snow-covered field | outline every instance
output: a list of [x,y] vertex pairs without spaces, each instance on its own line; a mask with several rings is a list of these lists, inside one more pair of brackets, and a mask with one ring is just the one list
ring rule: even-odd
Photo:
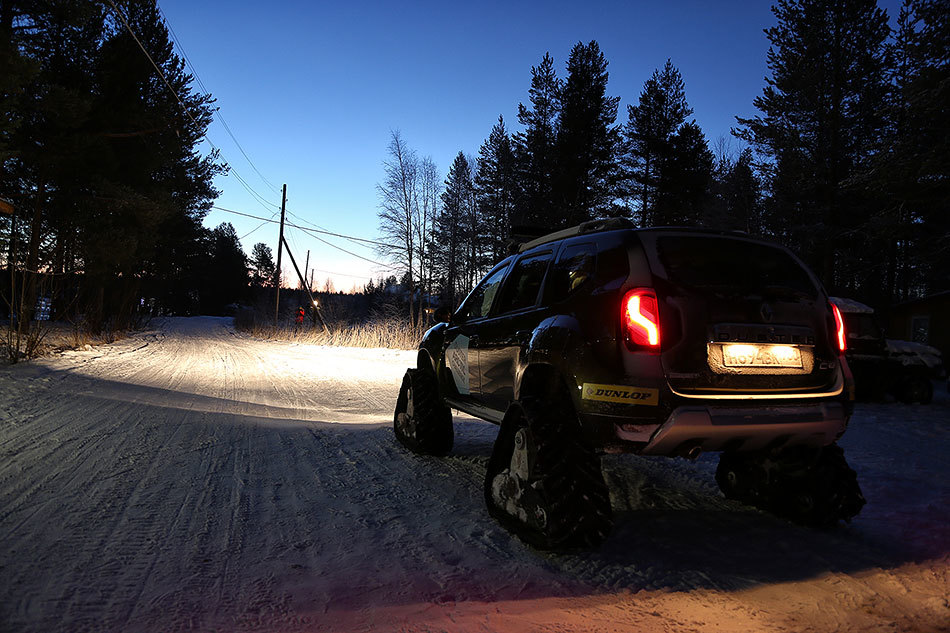
[[499,527],[483,510],[482,481],[496,427],[457,416],[455,451],[445,460],[410,455],[393,440],[391,414],[403,370],[414,362],[412,352],[327,348],[259,341],[237,334],[225,318],[170,319],[121,343],[0,369],[0,631],[705,631],[950,631],[950,401],[941,384],[933,405],[860,404],[842,443],[869,502],[852,524],[830,532],[808,530],[723,499],[714,483],[715,455],[696,461],[610,456],[604,462],[615,511],[616,529],[604,547],[587,554],[555,555],[532,551]]

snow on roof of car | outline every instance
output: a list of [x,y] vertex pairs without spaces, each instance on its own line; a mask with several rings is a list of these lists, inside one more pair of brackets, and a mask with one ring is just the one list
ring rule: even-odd
[[873,308],[852,299],[836,297],[829,297],[829,300],[843,312],[848,313],[864,313],[873,314],[874,312]]

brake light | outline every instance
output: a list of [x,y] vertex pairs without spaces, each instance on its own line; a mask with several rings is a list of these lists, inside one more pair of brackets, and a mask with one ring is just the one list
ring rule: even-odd
[[622,303],[622,319],[625,339],[631,344],[658,352],[660,345],[660,331],[658,315],[658,303],[654,290],[649,288],[637,288],[626,293]]
[[842,354],[846,351],[847,347],[844,324],[843,319],[837,306],[831,303],[832,310],[834,315],[838,348]]

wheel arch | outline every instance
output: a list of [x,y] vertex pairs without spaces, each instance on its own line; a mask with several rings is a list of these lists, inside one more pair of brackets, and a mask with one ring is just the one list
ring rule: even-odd
[[437,373],[437,368],[433,359],[427,349],[419,349],[417,356],[416,367],[419,369],[431,370]]
[[520,399],[526,394],[538,394],[549,393],[562,387],[569,394],[573,403],[573,395],[570,389],[570,383],[557,366],[546,362],[535,362],[527,366],[521,374],[516,386],[514,395],[516,400]]

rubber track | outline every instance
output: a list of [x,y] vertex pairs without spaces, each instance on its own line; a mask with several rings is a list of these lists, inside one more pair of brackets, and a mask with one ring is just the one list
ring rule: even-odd
[[[499,432],[500,454],[493,453],[486,476],[486,500],[491,514],[507,529],[537,549],[554,550],[588,549],[601,543],[612,530],[612,515],[608,490],[602,474],[599,457],[582,439],[576,421],[567,413],[573,410],[563,394],[550,398],[524,398],[521,403],[522,414],[517,422],[512,420]],[[541,530],[524,525],[494,506],[491,496],[491,480],[510,463],[514,432],[526,424],[536,444],[537,452],[532,481],[540,481],[548,524]]]
[[[443,457],[451,451],[454,441],[454,433],[451,410],[441,402],[438,392],[438,386],[435,375],[430,371],[419,369],[408,369],[404,377],[394,415],[394,431],[400,442],[410,450],[416,453]],[[408,437],[402,433],[396,421],[397,416],[407,408],[407,390],[411,387],[413,395],[413,404],[416,427],[416,437]]]

